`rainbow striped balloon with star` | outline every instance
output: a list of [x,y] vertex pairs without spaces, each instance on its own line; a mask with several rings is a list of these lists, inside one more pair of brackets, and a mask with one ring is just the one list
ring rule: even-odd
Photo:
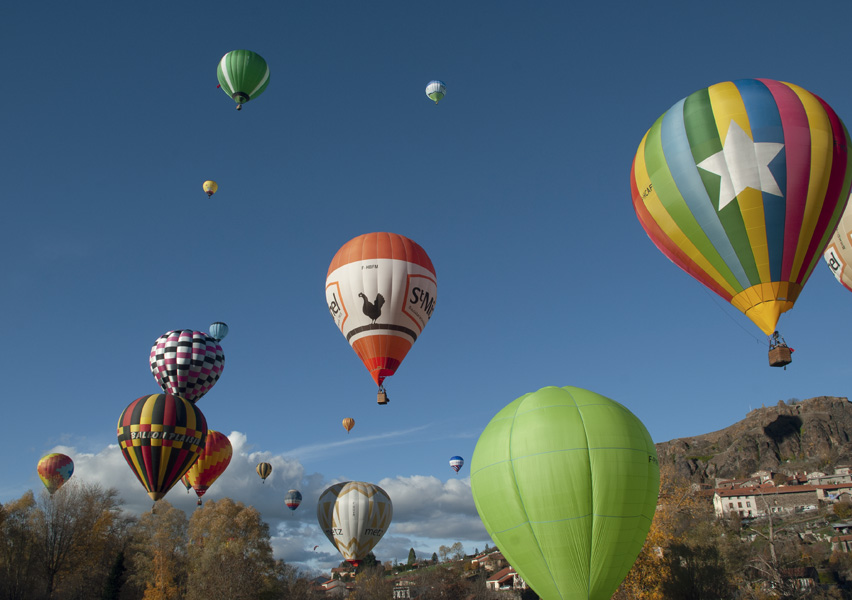
[[640,143],[631,171],[632,203],[641,224],[655,245],[674,263],[743,312],[767,335],[772,335],[781,314],[791,309],[833,234],[849,196],[852,171],[848,132],[838,116],[822,99],[796,85],[767,79],[745,79],[720,83],[698,91],[676,103],[655,122]]

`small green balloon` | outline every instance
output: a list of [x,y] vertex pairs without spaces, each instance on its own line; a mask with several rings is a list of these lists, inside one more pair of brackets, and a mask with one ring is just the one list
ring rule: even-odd
[[546,387],[516,399],[495,415],[478,439],[471,462],[471,485],[476,508],[491,538],[509,562],[533,590],[543,599],[608,600],[631,568],[643,546],[653,518],[659,491],[659,467],[655,446],[643,423],[621,404],[596,393],[576,387]]

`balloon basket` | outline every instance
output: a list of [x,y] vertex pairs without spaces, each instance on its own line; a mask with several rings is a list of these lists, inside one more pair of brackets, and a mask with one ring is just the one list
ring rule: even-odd
[[784,367],[792,362],[792,350],[787,346],[777,346],[769,350],[769,363],[771,367]]
[[389,401],[387,394],[384,389],[380,389],[378,392],[377,397],[377,403],[380,405],[386,405]]

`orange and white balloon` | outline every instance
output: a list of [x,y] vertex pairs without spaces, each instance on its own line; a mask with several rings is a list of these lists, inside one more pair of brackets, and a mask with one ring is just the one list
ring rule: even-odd
[[326,300],[331,315],[335,323],[367,368],[377,385],[382,386],[384,379],[393,375],[432,316],[437,300],[437,278],[435,268],[422,246],[401,235],[383,232],[361,235],[347,242],[334,256],[328,270],[326,285]]

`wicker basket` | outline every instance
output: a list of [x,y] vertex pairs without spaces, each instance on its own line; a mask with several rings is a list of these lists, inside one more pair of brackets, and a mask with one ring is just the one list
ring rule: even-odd
[[377,396],[377,403],[381,405],[386,405],[389,401],[389,400],[385,391],[383,390],[379,390]]
[[769,350],[769,364],[773,367],[783,367],[792,362],[791,355],[792,353],[790,348],[786,346],[777,346]]

